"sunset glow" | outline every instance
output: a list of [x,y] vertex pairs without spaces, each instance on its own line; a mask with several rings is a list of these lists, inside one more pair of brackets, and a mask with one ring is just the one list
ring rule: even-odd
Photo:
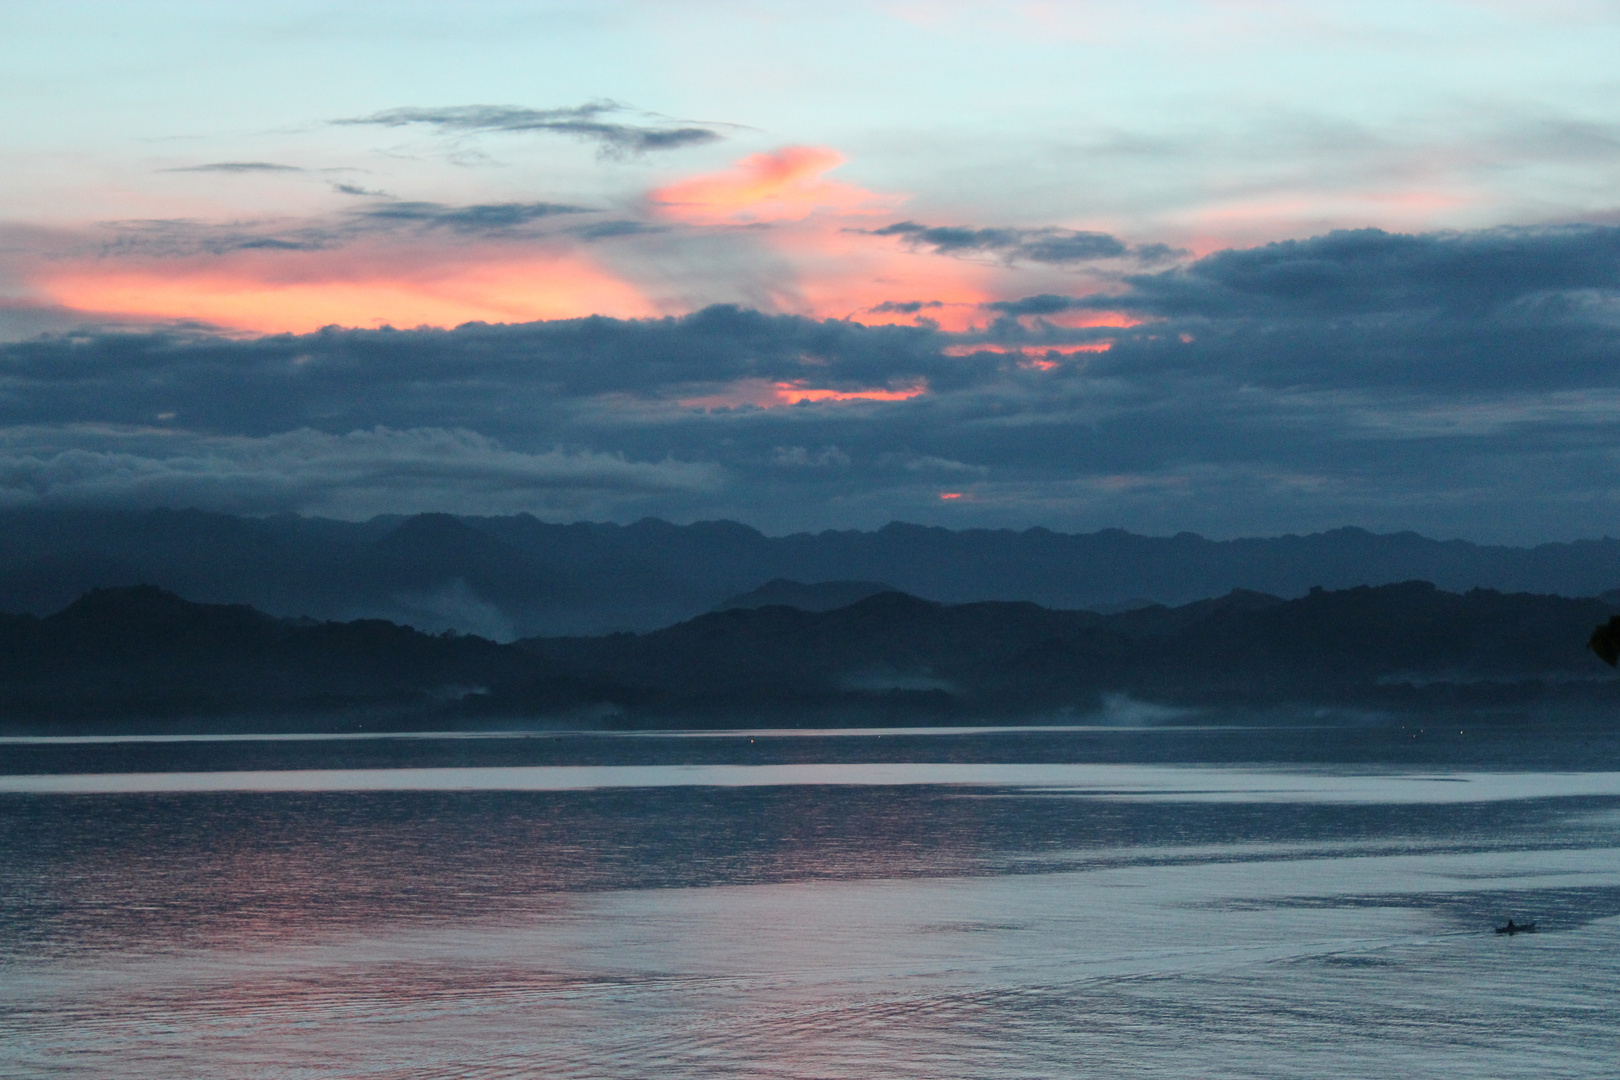
[[759,379],[740,380],[715,393],[680,399],[679,404],[688,408],[713,409],[750,407],[769,409],[808,403],[877,402],[897,402],[919,397],[929,392],[927,386],[920,384],[896,390],[881,388],[847,391],[811,387],[805,381],[775,382]]
[[681,221],[710,224],[796,221],[823,210],[874,212],[898,204],[898,197],[877,195],[851,184],[825,179],[825,174],[845,163],[845,156],[827,147],[791,146],[746,157],[724,172],[690,178],[653,191],[648,199],[666,215]]
[[809,388],[803,382],[774,384],[775,391],[781,400],[787,404],[797,404],[801,402],[843,401],[903,401],[920,396],[927,392],[926,386],[913,386],[895,390],[880,389],[853,391],[839,391],[824,389]]
[[[1041,321],[1065,328],[1076,329],[1084,329],[1104,327],[1125,329],[1141,325],[1143,320],[1122,312],[1080,309],[1055,313],[1040,317]],[[1033,321],[1026,317],[1026,321]]]
[[447,266],[437,263],[391,267],[388,260],[324,260],[319,255],[286,260],[291,266],[264,260],[223,260],[162,268],[78,267],[59,271],[39,282],[40,292],[67,308],[157,319],[194,319],[233,329],[265,333],[305,332],[325,326],[453,326],[472,321],[513,322],[607,314],[628,317],[658,314],[636,288],[577,257],[565,255]]
[[[1620,16],[1601,3],[1327,4],[1224,2],[733,5],[408,5],[380,22],[368,6],[241,0],[233,5],[13,4],[7,11],[6,166],[0,185],[0,352],[12,347],[0,465],[0,506],[74,500],[361,516],[415,507],[615,520],[737,518],[768,528],[874,527],[928,510],[959,526],[1313,531],[1342,525],[1543,540],[1613,531],[1604,425],[1620,406],[1607,382],[1617,257],[1611,76]],[[464,485],[393,457],[418,461],[446,446],[492,471]]]

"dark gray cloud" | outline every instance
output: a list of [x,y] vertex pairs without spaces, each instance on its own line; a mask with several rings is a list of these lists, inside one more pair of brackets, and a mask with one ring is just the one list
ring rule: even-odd
[[1049,294],[1039,294],[1012,301],[996,301],[984,305],[987,309],[1014,317],[1033,315],[1041,316],[1061,313],[1067,311],[1091,307],[1091,302],[1086,299]]
[[[250,250],[321,250],[340,247],[360,237],[420,233],[440,229],[479,236],[522,238],[535,235],[531,226],[554,217],[592,213],[591,208],[543,202],[455,205],[421,201],[379,201],[318,220],[216,223],[179,219],[113,222],[108,226],[111,236],[101,246],[102,253],[173,257]],[[354,189],[345,193],[371,195],[378,194]]]
[[0,431],[0,507],[44,503],[96,503],[143,506],[180,505],[243,513],[330,509],[368,513],[415,512],[422,508],[482,506],[488,512],[514,513],[539,504],[576,512],[605,509],[625,501],[668,492],[696,493],[714,489],[719,478],[714,465],[673,461],[631,462],[619,454],[559,449],[518,453],[474,432],[431,428],[396,431],[381,427],[338,435],[302,429],[262,437],[206,436],[133,427],[114,429],[68,426]]
[[1130,257],[1142,262],[1157,262],[1183,253],[1162,244],[1132,247],[1110,234],[1053,228],[975,228],[956,226],[928,226],[912,221],[903,221],[873,230],[864,230],[871,235],[901,237],[907,245],[946,255],[990,254],[1009,262],[1027,262],[1063,264]]
[[99,245],[99,254],[106,256],[182,257],[202,254],[217,255],[246,250],[310,251],[339,246],[353,234],[333,224],[323,223],[235,222],[222,224],[182,219],[156,219],[112,222],[105,226],[105,237]]
[[810,378],[830,388],[854,390],[926,379],[949,388],[977,378],[972,363],[940,353],[947,339],[932,330],[769,315],[733,307],[715,307],[676,319],[621,320],[602,317],[511,325],[470,324],[453,330],[334,330],[240,341],[203,334],[100,334],[38,339],[0,347],[0,425],[70,422],[147,423],[162,413],[197,431],[262,435],[306,426],[336,434],[365,427],[458,427],[504,436],[523,437],[534,421],[575,403],[607,396],[659,403],[744,380],[789,381]]
[[[1520,541],[1614,532],[1620,489],[1620,228],[1582,226],[1409,236],[1363,231],[1213,255],[1165,272],[1131,275],[1108,297],[1033,296],[990,306],[1001,318],[977,333],[769,315],[728,306],[660,320],[594,318],[445,330],[337,330],[245,340],[179,330],[44,337],[0,347],[0,490],[5,500],[113,498],[119,491],[212,505],[352,513],[407,503],[414,488],[436,509],[525,506],[553,515],[737,517],[774,529],[881,524],[884,520],[1250,534],[1354,525]],[[929,390],[905,400],[825,401],[759,409],[788,390],[898,391]],[[1069,329],[1042,317],[1102,307],[1132,313],[1136,326]],[[518,454],[502,469],[458,463]],[[381,460],[390,446],[407,447],[396,470]],[[509,479],[531,467],[557,481]],[[602,476],[640,476],[616,488]]]
[[1545,228],[1510,228],[1422,235],[1391,234],[1377,229],[1343,230],[1304,240],[1273,243],[1258,248],[1216,252],[1183,268],[1129,278],[1136,308],[1165,315],[1285,317],[1368,316],[1413,312],[1482,315],[1561,297],[1566,303],[1579,294],[1611,290],[1620,282],[1620,229],[1581,225]]
[[[549,109],[537,109],[507,105],[474,105],[428,108],[408,107],[385,110],[368,116],[336,120],[337,124],[397,127],[420,125],[448,134],[511,133],[548,133],[566,135],[597,143],[606,154],[635,154],[676,149],[718,141],[724,137],[713,127],[682,123],[637,112],[612,100],[595,100],[578,106]],[[626,116],[634,116],[650,122],[630,123]]]
[[870,314],[915,314],[925,309],[935,309],[944,307],[943,302],[935,300],[929,301],[886,301],[867,309]]
[[205,172],[230,173],[298,172],[307,171],[301,167],[267,162],[220,162],[164,169],[163,172]]
[[355,220],[369,224],[413,224],[430,228],[445,228],[462,233],[494,233],[507,232],[543,218],[589,212],[588,208],[562,204],[543,203],[508,203],[453,206],[430,202],[390,202],[376,205],[352,215]]
[[1085,299],[1084,304],[1166,320],[1196,339],[1192,348],[1165,334],[1136,333],[1117,359],[1139,365],[1208,370],[1267,384],[1338,388],[1423,387],[1446,392],[1468,389],[1558,389],[1607,383],[1616,367],[1615,306],[1620,290],[1620,229],[1605,225],[1412,235],[1361,229],[1249,249],[1218,252],[1183,268],[1126,278],[1129,289],[1121,296]]

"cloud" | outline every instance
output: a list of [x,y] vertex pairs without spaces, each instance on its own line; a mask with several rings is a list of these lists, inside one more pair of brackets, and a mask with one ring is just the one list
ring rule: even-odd
[[329,213],[227,220],[157,219],[104,222],[13,254],[32,297],[85,311],[86,321],[191,319],[247,332],[304,331],[325,325],[453,325],[474,320],[511,322],[597,313],[632,316],[731,302],[769,311],[862,318],[867,321],[910,321],[915,315],[881,307],[926,296],[931,320],[957,330],[983,317],[977,305],[1008,293],[995,279],[1024,273],[981,261],[933,259],[841,229],[849,220],[868,221],[900,198],[830,178],[843,157],[828,148],[790,147],[742,159],[730,168],[669,183],[618,214],[561,200],[463,204],[396,199],[345,181]]
[[671,218],[697,223],[753,223],[801,220],[821,210],[854,211],[894,203],[893,197],[882,196],[851,184],[825,179],[825,174],[846,162],[844,156],[829,147],[791,146],[745,157],[724,172],[689,178],[669,185],[652,193],[649,200]]
[[929,301],[886,301],[868,308],[867,312],[873,314],[915,314],[925,309],[935,309],[944,307],[943,302],[936,300]]
[[931,456],[919,456],[904,459],[902,467],[909,471],[944,474],[969,475],[980,477],[987,476],[990,470],[981,465],[972,465],[957,461]]
[[[587,318],[438,330],[340,330],[234,339],[195,330],[65,335],[0,345],[0,414],[14,498],[212,500],[209,505],[315,507],[355,514],[367,507],[530,508],[553,515],[737,517],[774,530],[878,525],[895,518],[956,525],[1195,530],[1221,535],[1303,531],[1346,524],[1518,541],[1613,533],[1620,488],[1620,229],[1601,225],[1407,235],[1361,231],[1214,254],[1174,269],[1115,278],[1104,295],[1037,294],[978,307],[999,317],[971,331],[768,314],[729,305],[663,318]],[[1108,311],[1132,315],[1110,326],[1084,324]],[[967,484],[972,498],[940,499]]]
[[[64,334],[82,330],[86,322],[85,312],[50,303],[31,302],[24,300],[0,299],[0,343],[27,339],[50,334]],[[147,326],[138,323],[132,330],[146,330]]]
[[[591,208],[546,202],[455,205],[422,201],[386,201],[316,219],[213,223],[182,218],[109,222],[98,252],[102,256],[187,257],[201,255],[222,255],[244,251],[318,251],[341,248],[358,239],[417,234],[437,229],[488,238],[533,236],[532,225],[553,217],[591,213]],[[344,194],[375,195],[379,193],[341,186]]]
[[350,232],[337,222],[246,222],[214,223],[185,219],[150,219],[106,223],[96,254],[100,257],[147,257],[170,258],[203,255],[217,256],[239,251],[314,251],[341,245]]
[[1366,389],[1377,386],[1425,387],[1437,392],[1606,385],[1613,369],[1620,284],[1620,227],[1583,225],[1408,235],[1365,229],[1212,254],[1183,268],[1125,278],[1128,290],[1117,296],[1089,298],[1084,303],[1161,320],[1195,340],[1190,345],[1162,332],[1122,338],[1110,362],[1205,368],[1223,363],[1232,376],[1271,384]]
[[57,428],[0,429],[0,506],[94,503],[146,506],[192,506],[249,514],[286,511],[413,512],[424,507],[479,505],[507,510],[538,505],[569,506],[669,492],[710,491],[722,481],[715,466],[674,461],[636,462],[617,454],[553,449],[537,453],[514,452],[481,435],[463,430],[377,428],[338,435],[302,429],[262,437],[193,435],[140,427],[68,425]]
[[[549,133],[566,135],[598,143],[604,154],[623,155],[672,150],[719,141],[724,137],[712,127],[674,122],[649,114],[636,113],[626,105],[609,100],[595,100],[578,106],[550,109],[536,109],[507,105],[476,105],[427,108],[408,107],[386,110],[363,117],[335,120],[334,124],[396,127],[422,125],[446,134],[522,133]],[[656,121],[652,123],[631,123],[610,118],[631,114]]]
[[1014,317],[1032,315],[1044,316],[1091,307],[1091,301],[1086,299],[1049,294],[1041,294],[1010,301],[996,301],[983,305],[988,309]]
[[900,390],[923,380],[942,386],[960,385],[968,368],[939,351],[944,338],[926,327],[880,326],[764,314],[735,307],[716,307],[678,318],[624,320],[601,317],[508,325],[471,324],[452,330],[328,330],[306,335],[279,335],[242,341],[200,333],[90,334],[0,345],[0,425],[78,422],[141,424],[170,411],[185,425],[215,431],[260,434],[306,426],[342,432],[381,425],[397,428],[443,426],[517,435],[573,400],[610,396],[658,403],[750,379],[792,385],[799,394]]
[[221,162],[182,167],[167,168],[159,171],[166,172],[209,172],[233,174],[279,172],[301,172],[308,171],[301,167],[267,162]]
[[241,246],[218,257],[153,258],[136,251],[126,258],[87,258],[43,264],[31,285],[38,295],[79,311],[78,324],[199,321],[240,332],[283,333],[344,324],[452,326],[472,321],[509,322],[563,318],[585,310],[624,316],[649,315],[658,309],[632,284],[603,267],[563,230],[528,237],[519,230],[464,235],[413,225],[406,229],[341,240],[322,252],[320,237],[303,252]]
[[1141,262],[1158,262],[1184,253],[1161,244],[1132,247],[1110,234],[1054,228],[974,228],[955,226],[926,226],[913,221],[902,221],[881,228],[861,231],[879,237],[901,237],[904,243],[913,248],[926,248],[937,254],[954,255],[991,254],[1009,262],[1029,262],[1059,265],[1108,259],[1131,258]]
[[555,216],[591,212],[588,208],[563,204],[543,203],[507,203],[452,206],[431,202],[392,202],[378,205],[356,213],[351,220],[365,225],[386,228],[401,224],[413,224],[428,228],[447,228],[460,233],[496,234],[510,232],[535,221]]
[[1380,315],[1395,312],[1482,314],[1561,295],[1566,303],[1593,290],[1611,290],[1620,284],[1620,228],[1586,225],[1538,228],[1500,228],[1477,231],[1408,235],[1373,229],[1341,230],[1313,238],[1217,252],[1182,268],[1130,278],[1130,301],[1140,309],[1165,314],[1273,316]]
[[663,233],[669,230],[665,227],[632,220],[616,219],[586,225],[572,230],[572,234],[591,240],[607,239],[628,236]]
[[790,468],[799,468],[822,469],[847,467],[850,463],[850,457],[836,446],[829,446],[813,449],[802,446],[777,446],[772,449],[771,460],[774,465]]

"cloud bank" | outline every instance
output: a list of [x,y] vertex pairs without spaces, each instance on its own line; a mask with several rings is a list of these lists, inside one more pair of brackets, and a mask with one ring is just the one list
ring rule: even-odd
[[672,492],[696,493],[715,488],[719,478],[713,465],[673,462],[629,462],[620,454],[555,449],[536,453],[516,452],[472,431],[427,428],[397,431],[381,427],[335,435],[306,428],[261,437],[207,435],[117,424],[9,428],[0,434],[0,506],[56,505],[82,503],[140,506],[186,506],[249,514],[283,511],[362,513],[409,513],[439,509],[510,514],[540,506],[554,513],[598,513],[639,497]]
[[[438,330],[337,330],[246,339],[189,331],[56,335],[0,346],[0,497],[7,502],[117,500],[361,516],[383,506],[610,517],[735,517],[772,529],[876,525],[895,517],[948,524],[1203,531],[1218,535],[1309,530],[1346,524],[1518,542],[1610,533],[1620,504],[1620,228],[1593,225],[1409,235],[1361,230],[1214,254],[1172,269],[1126,275],[1107,294],[1044,294],[987,304],[972,331],[778,315],[725,305],[665,319],[583,318]],[[1098,326],[1101,311],[1128,317]]]
[[[84,321],[182,320],[248,332],[307,331],[326,325],[455,325],[465,321],[517,322],[591,314],[639,316],[733,303],[771,312],[938,325],[964,331],[979,315],[980,303],[1034,293],[1093,289],[1127,271],[1162,265],[1171,252],[1162,245],[1132,245],[1109,234],[1064,229],[935,227],[906,222],[881,226],[908,197],[835,178],[847,158],[829,146],[790,145],[739,157],[727,167],[586,200],[509,198],[467,203],[400,196],[324,176],[330,169],[296,169],[253,160],[183,167],[184,171],[264,173],[271,180],[250,186],[288,208],[280,214],[150,217],[46,228],[0,224],[0,290],[13,278],[16,299],[84,312]],[[606,104],[569,110],[519,110],[489,107],[379,114],[378,124],[428,124],[436,130],[516,130],[601,115]]]

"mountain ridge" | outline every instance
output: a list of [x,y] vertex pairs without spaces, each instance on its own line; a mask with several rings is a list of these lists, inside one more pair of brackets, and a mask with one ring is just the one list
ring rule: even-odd
[[774,578],[753,590],[733,597],[716,606],[715,610],[728,610],[736,608],[753,608],[776,605],[786,606],[817,612],[833,610],[852,604],[878,593],[900,591],[885,583],[858,581],[834,581],[806,583],[783,578]]
[[1067,534],[1046,529],[957,530],[895,522],[876,530],[830,530],[773,537],[734,521],[547,524],[529,515],[486,517],[427,514],[349,522],[285,515],[252,519],[197,510],[30,509],[0,511],[0,610],[55,611],[89,588],[151,583],[209,603],[248,603],[272,614],[336,620],[383,618],[434,632],[450,629],[506,640],[529,636],[651,630],[695,616],[780,578],[808,584],[864,580],[946,603],[1017,599],[1067,609],[1141,606],[1145,600],[1175,606],[1242,588],[1294,599],[1315,586],[1336,589],[1420,579],[1457,592],[1475,588],[1591,596],[1620,586],[1620,540],[1608,538],[1516,548],[1345,527],[1315,534],[1213,541],[1188,532],[1153,538],[1114,529]]
[[382,620],[327,621],[278,618],[244,605],[196,604],[150,585],[92,591],[53,615],[0,614],[0,721],[66,726],[147,719],[300,716],[322,725],[349,716],[397,726],[560,723],[630,727],[1024,721],[1091,714],[1115,697],[1196,710],[1353,709],[1428,715],[1451,708],[1491,711],[1620,706],[1620,682],[1585,645],[1616,609],[1602,600],[1482,590],[1454,594],[1417,581],[1310,593],[1294,600],[1243,590],[1177,607],[1161,605],[1114,614],[1046,608],[1026,601],[986,601],[953,605],[887,590],[825,612],[775,605],[714,611],[644,634],[525,638],[507,645],[451,632],[432,635]]

